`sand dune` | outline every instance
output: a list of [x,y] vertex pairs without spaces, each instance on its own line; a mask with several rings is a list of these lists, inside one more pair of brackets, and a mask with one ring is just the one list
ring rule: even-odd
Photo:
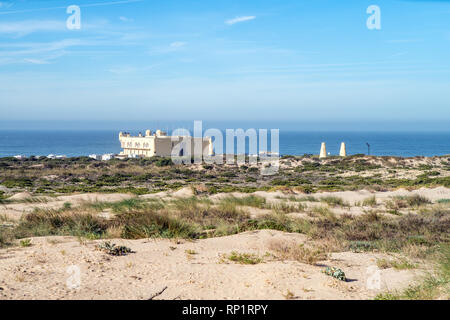
[[[403,288],[417,276],[418,271],[397,271],[393,269],[381,269],[381,288],[374,290],[367,288],[368,268],[376,265],[376,259],[387,256],[382,254],[345,252],[332,254],[329,260],[321,261],[319,266],[313,266],[294,261],[280,261],[270,256],[270,241],[287,241],[298,244],[305,243],[306,239],[303,235],[264,230],[244,233],[232,236],[194,241],[156,240],[114,240],[115,243],[128,246],[135,252],[125,256],[110,256],[96,249],[97,241],[80,242],[71,237],[57,237],[33,238],[31,247],[0,250],[0,298],[5,299],[148,299],[167,287],[156,299],[284,299],[288,297],[296,299],[365,299],[373,297],[382,290]],[[243,265],[221,258],[232,251],[255,254],[263,258],[264,262],[253,265]],[[343,269],[350,280],[346,282],[339,281],[322,273],[325,265],[336,266]],[[80,271],[80,286],[74,290],[67,286],[75,283],[67,271],[70,266],[76,266]]]

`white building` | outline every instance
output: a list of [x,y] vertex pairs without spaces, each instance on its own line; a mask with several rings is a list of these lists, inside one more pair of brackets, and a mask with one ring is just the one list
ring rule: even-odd
[[172,156],[172,151],[176,145],[179,150],[177,156],[182,156],[190,154],[194,156],[194,146],[198,145],[201,146],[202,154],[213,155],[213,145],[211,137],[198,138],[187,136],[168,136],[165,132],[158,130],[152,134],[151,130],[146,130],[144,137],[141,133],[137,136],[132,136],[128,133],[119,132],[119,139],[123,150],[120,154],[120,156],[129,156],[150,157],[157,156],[168,157]]
[[101,160],[104,161],[108,161],[114,158],[114,155],[112,154],[104,154],[101,156]]
[[102,158],[102,156],[100,155],[95,154],[91,154],[90,156],[89,154],[89,158],[91,158],[95,160],[101,160]]

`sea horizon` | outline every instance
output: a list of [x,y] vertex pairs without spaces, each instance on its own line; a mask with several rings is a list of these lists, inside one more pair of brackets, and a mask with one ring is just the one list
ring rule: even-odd
[[[441,156],[450,154],[450,132],[421,132],[417,131],[389,132],[365,131],[309,131],[286,129],[280,129],[279,138],[279,155],[294,155],[299,156],[307,154],[319,154],[321,142],[325,142],[329,155],[338,155],[341,142],[346,142],[347,154],[369,154],[367,142],[370,146],[370,155],[410,157],[419,156]],[[113,130],[109,129],[87,130],[60,129],[8,130],[0,129],[0,157],[7,157],[19,155],[26,156],[46,156],[50,154],[63,155],[68,157],[87,156],[91,154],[118,154],[121,150],[118,135],[121,129]],[[140,132],[144,132],[144,128],[140,130],[128,130],[132,135],[136,135]],[[269,151],[271,150],[270,143],[270,129],[269,132]],[[172,130],[168,130],[169,135]],[[248,138],[246,145],[248,148]]]

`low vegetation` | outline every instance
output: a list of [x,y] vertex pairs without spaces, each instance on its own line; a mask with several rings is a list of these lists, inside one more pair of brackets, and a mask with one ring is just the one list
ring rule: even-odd
[[239,253],[235,251],[232,252],[232,253],[226,256],[227,259],[233,262],[241,264],[248,264],[252,265],[257,264],[263,262],[263,259],[254,254],[244,253]]
[[347,281],[345,273],[343,270],[336,267],[326,267],[323,271],[325,274],[332,277],[342,281]]
[[413,269],[417,267],[416,265],[410,262],[404,258],[400,259],[392,259],[394,260],[388,259],[381,259],[377,260],[377,266],[382,269],[393,268],[399,270],[409,269]]
[[[307,155],[300,157],[284,157],[281,161],[280,170],[271,176],[261,176],[259,166],[240,166],[204,165],[201,170],[195,170],[189,165],[175,165],[170,158],[159,158],[98,161],[85,157],[79,157],[64,159],[49,159],[32,157],[20,160],[10,157],[0,159],[0,185],[8,189],[0,194],[0,203],[6,201],[11,192],[26,191],[42,195],[100,192],[111,193],[132,193],[138,195],[168,190],[175,190],[185,186],[203,184],[205,193],[212,194],[223,192],[240,192],[249,193],[257,191],[275,190],[279,188],[294,188],[307,194],[323,191],[356,190],[362,189],[379,190],[395,189],[400,187],[413,188],[443,186],[450,187],[448,157],[435,157],[433,165],[415,165],[414,162],[422,158],[375,157],[359,155],[342,158],[330,157],[324,160]],[[335,199],[328,199],[330,205],[346,205]]]
[[381,300],[426,300],[439,299],[448,300],[450,297],[450,245],[448,243],[440,245],[433,257],[433,259],[436,266],[435,270],[426,275],[415,284],[411,285],[403,291],[395,291],[378,294],[374,299]]
[[275,254],[277,258],[284,260],[292,260],[297,261],[308,264],[315,265],[317,262],[322,261],[327,259],[327,255],[323,249],[315,248],[310,248],[306,247],[302,244],[298,244],[279,241],[272,241],[269,247]]
[[342,198],[332,196],[328,196],[326,197],[322,197],[321,196],[320,201],[325,203],[329,205],[329,206],[336,207],[336,206],[347,207],[350,205],[342,200]]
[[98,245],[98,249],[110,255],[117,256],[121,256],[129,254],[127,253],[132,253],[131,249],[125,246],[118,246],[115,244],[108,241],[104,242],[103,242]]
[[[121,237],[127,239],[152,238],[183,238],[194,239],[228,235],[251,230],[269,229],[306,234],[314,241],[323,242],[337,250],[346,249],[356,251],[380,251],[399,252],[412,245],[430,248],[440,243],[449,241],[450,220],[449,207],[441,206],[421,209],[420,213],[412,213],[391,217],[371,211],[359,216],[343,215],[337,216],[326,206],[316,206],[311,209],[315,220],[287,216],[291,210],[280,210],[276,208],[270,213],[259,215],[255,218],[251,218],[246,208],[252,205],[265,207],[260,200],[236,199],[226,198],[214,203],[202,197],[193,197],[188,199],[160,200],[151,200],[131,199],[113,203],[87,203],[81,206],[57,209],[37,209],[32,213],[25,215],[17,223],[8,223],[0,227],[0,244],[5,245],[12,244],[14,240],[41,236],[58,235],[83,237],[89,239],[105,239],[115,237]],[[106,208],[111,208],[115,215],[107,218],[99,214]]]
[[[297,165],[289,167],[286,162],[274,176],[259,176],[259,168],[252,166],[226,166],[210,165],[197,168],[174,164],[168,159],[159,158],[101,162],[81,157],[63,160],[33,159],[21,160],[6,158],[0,159],[0,205],[5,206],[17,203],[35,203],[38,208],[13,222],[5,216],[0,216],[0,247],[15,245],[26,247],[32,245],[32,237],[60,235],[103,241],[98,248],[106,253],[119,256],[131,253],[131,249],[111,243],[109,239],[133,239],[156,238],[197,239],[230,235],[246,231],[269,229],[305,235],[305,245],[292,242],[272,242],[269,249],[276,259],[296,261],[312,265],[325,261],[331,252],[388,252],[390,257],[376,261],[380,268],[409,269],[420,267],[420,261],[436,261],[439,271],[432,273],[421,282],[405,291],[380,294],[378,299],[414,299],[443,297],[448,287],[449,272],[450,210],[449,199],[431,200],[419,195],[393,197],[384,201],[372,195],[358,203],[361,215],[349,215],[350,204],[339,197],[314,194],[319,191],[360,190],[382,191],[403,187],[411,189],[423,187],[450,186],[449,158],[438,158],[437,164],[411,167],[405,158],[354,156],[341,159],[320,160],[313,157],[288,157],[282,161],[297,161]],[[153,198],[135,197],[115,202],[64,203],[59,209],[47,209],[38,205],[59,194],[82,192],[124,192],[138,195],[176,189],[190,185],[195,196],[184,198]],[[253,254],[234,252],[223,257],[228,261],[243,264],[263,263],[263,258]],[[278,191],[276,201],[249,193],[259,190]],[[34,196],[19,200],[10,199],[10,195],[22,191],[32,192]],[[345,279],[345,272],[330,267],[326,273],[340,280]],[[209,196],[221,192],[237,192],[249,194],[245,196],[231,195],[214,198]],[[187,256],[194,260],[195,252],[186,251]]]
[[372,196],[367,198],[362,201],[362,206],[368,206],[373,207],[377,205],[377,201],[375,196]]

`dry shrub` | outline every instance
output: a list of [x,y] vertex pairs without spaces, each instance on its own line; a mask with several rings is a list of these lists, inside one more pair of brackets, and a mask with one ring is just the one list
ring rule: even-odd
[[431,250],[427,246],[414,244],[407,244],[402,248],[402,252],[406,255],[412,258],[420,259],[424,259],[428,257],[430,253]]
[[121,238],[130,239],[149,238],[153,237],[170,238],[176,237],[185,238],[198,238],[199,234],[197,228],[194,224],[188,223],[179,219],[174,218],[163,212],[148,211],[144,212],[136,212],[124,213],[116,216],[112,222],[114,227],[121,227],[122,231]]
[[287,241],[278,240],[274,240],[269,243],[269,249],[275,252],[277,257],[283,260],[293,260],[308,264],[315,265],[319,261],[326,260],[327,256],[326,252],[321,248],[310,248],[306,247],[302,244],[297,244],[293,242]]
[[195,195],[204,194],[206,194],[208,191],[208,189],[206,185],[204,184],[196,184],[191,186],[193,191]]

